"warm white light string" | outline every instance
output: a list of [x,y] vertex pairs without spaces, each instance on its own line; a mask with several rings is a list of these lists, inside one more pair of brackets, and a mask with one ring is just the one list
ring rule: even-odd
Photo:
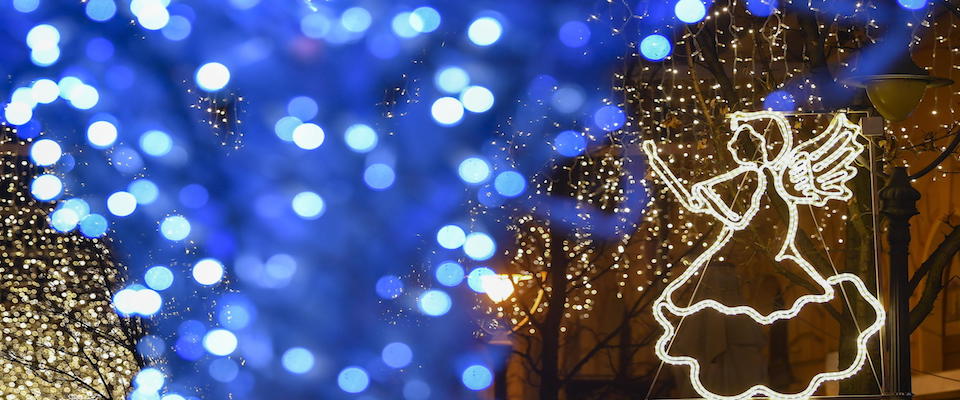
[[[859,277],[851,274],[838,274],[824,279],[801,254],[795,244],[799,220],[798,206],[804,204],[822,208],[830,199],[847,201],[853,193],[844,185],[857,174],[852,163],[865,147],[857,141],[861,127],[848,121],[845,114],[837,114],[821,134],[793,147],[793,132],[782,112],[762,111],[749,113],[741,112],[731,114],[731,129],[735,132],[726,147],[739,167],[726,173],[694,184],[688,191],[659,155],[653,140],[643,141],[642,147],[649,160],[649,165],[685,208],[692,212],[711,215],[724,225],[714,242],[704,250],[678,278],[669,284],[654,303],[654,317],[665,331],[655,345],[656,355],[668,364],[689,366],[691,383],[700,395],[710,399],[739,400],[755,396],[789,399],[809,398],[823,382],[844,379],[856,373],[864,365],[868,352],[865,343],[882,328],[885,317],[881,303],[869,291]],[[834,286],[844,281],[853,284],[864,298],[876,311],[876,318],[873,324],[859,334],[856,341],[858,353],[849,367],[841,371],[820,373],[813,377],[805,389],[796,393],[780,393],[764,385],[756,385],[736,395],[728,396],[710,392],[700,381],[700,362],[691,357],[668,355],[668,347],[677,331],[663,311],[682,317],[710,308],[726,315],[746,315],[762,325],[795,317],[805,305],[829,302],[835,297]],[[766,191],[766,181],[768,171],[777,193],[787,205],[789,219],[787,233],[775,261],[789,260],[800,266],[823,290],[823,294],[812,294],[799,297],[789,309],[777,310],[765,315],[750,306],[729,307],[711,299],[703,300],[686,307],[677,306],[672,299],[673,293],[700,271],[729,241],[735,232],[746,228],[759,210],[761,197]],[[754,175],[757,181],[746,210],[738,213],[726,203],[712,187],[746,174]],[[781,133],[783,145],[775,157],[770,158],[766,137],[755,131],[749,122],[765,120],[773,123]],[[758,162],[739,158],[736,145],[745,133],[758,142],[762,159]]]

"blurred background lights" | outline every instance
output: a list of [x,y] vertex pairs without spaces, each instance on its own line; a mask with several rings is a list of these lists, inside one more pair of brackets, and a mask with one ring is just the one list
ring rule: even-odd
[[390,166],[380,163],[376,163],[367,167],[364,173],[364,182],[371,188],[377,190],[383,190],[392,186],[395,180],[395,172]]
[[464,270],[461,265],[453,261],[448,261],[440,264],[436,269],[435,276],[438,282],[447,287],[453,287],[458,285],[464,280]]
[[74,210],[68,209],[59,209],[50,214],[50,223],[53,228],[61,232],[66,232],[75,229],[80,220],[80,218]]
[[385,275],[376,281],[375,289],[378,296],[384,299],[394,299],[398,297],[402,294],[404,289],[403,284],[399,277],[392,275]]
[[403,391],[404,400],[426,400],[430,398],[431,394],[430,386],[425,382],[421,380],[410,380],[404,384]]
[[170,136],[165,132],[157,130],[151,130],[142,134],[139,141],[139,144],[144,153],[156,157],[160,157],[166,155],[172,150],[173,142]]
[[307,349],[300,347],[293,347],[284,352],[281,358],[281,362],[285,370],[286,370],[294,374],[304,374],[310,371],[313,367],[315,363],[314,355]]
[[303,17],[300,22],[301,31],[306,36],[315,39],[323,39],[331,29],[332,24],[329,18],[325,15],[321,13],[311,13]]
[[361,7],[351,7],[344,11],[341,16],[341,24],[346,31],[357,33],[366,31],[370,27],[372,20],[370,13],[365,9]]
[[229,83],[231,75],[229,69],[223,64],[215,62],[210,62],[199,67],[195,74],[195,79],[198,86],[202,89],[209,92],[213,92],[221,90]]
[[62,181],[56,176],[49,174],[44,174],[35,178],[31,185],[31,192],[33,196],[39,200],[44,201],[52,200],[61,194],[63,187]]
[[579,21],[568,21],[561,26],[558,33],[558,36],[561,42],[566,46],[572,48],[579,48],[588,44],[592,33],[586,23]]
[[174,280],[174,276],[172,272],[169,268],[162,266],[154,266],[147,270],[144,276],[144,280],[148,287],[157,291],[162,291],[170,288]]
[[904,8],[911,10],[918,10],[923,8],[927,6],[929,0],[897,0],[900,5]]
[[165,376],[161,371],[155,368],[149,367],[141,370],[134,378],[134,384],[137,389],[141,391],[152,392],[159,391],[163,386],[165,382]]
[[444,67],[435,74],[434,81],[435,85],[442,91],[449,93],[459,93],[470,84],[470,78],[467,72],[461,68],[457,67]]
[[370,382],[369,377],[366,371],[359,367],[352,366],[343,369],[338,375],[337,381],[340,389],[348,393],[359,393],[365,391]]
[[580,133],[569,130],[558,133],[554,140],[554,146],[557,152],[562,155],[568,157],[574,157],[579,155],[585,151],[587,147],[586,139]]
[[521,174],[515,171],[505,171],[498,174],[494,180],[494,187],[499,194],[508,197],[515,197],[523,193],[526,187],[526,180]]
[[773,111],[782,111],[784,112],[795,111],[796,107],[796,102],[794,96],[788,92],[781,90],[777,90],[769,94],[764,98],[763,103],[764,108]]
[[323,199],[317,194],[313,192],[306,191],[297,194],[293,198],[291,204],[294,211],[297,215],[304,219],[317,219],[325,212],[325,204]]
[[702,20],[706,14],[706,8],[702,0],[679,0],[674,7],[675,14],[680,21],[690,24],[696,23]]
[[418,303],[420,309],[425,315],[437,317],[444,315],[450,310],[452,303],[448,294],[440,290],[429,290],[420,295]]
[[464,108],[462,104],[458,99],[451,97],[443,97],[436,100],[432,105],[431,110],[431,114],[434,120],[440,124],[446,126],[450,126],[455,125],[460,122],[464,115]]
[[401,12],[394,16],[391,22],[392,31],[399,37],[404,38],[411,38],[417,36],[420,32],[414,28],[414,27],[411,23],[412,12]]
[[191,226],[188,220],[182,216],[176,215],[164,218],[160,226],[160,233],[167,239],[173,241],[179,241],[185,239],[189,234],[191,230]]
[[220,358],[211,362],[208,368],[208,372],[213,379],[222,383],[229,383],[235,380],[239,372],[239,367],[236,362],[229,358]]
[[153,203],[159,197],[159,190],[156,184],[146,178],[142,178],[133,181],[127,186],[127,191],[134,196],[138,204],[145,205]]
[[162,0],[133,0],[130,4],[131,11],[137,18],[138,23],[146,29],[151,30],[158,30],[166,26],[170,18],[170,14]]
[[410,364],[413,357],[413,353],[410,347],[404,343],[399,342],[395,342],[387,345],[382,349],[381,358],[386,365],[392,368],[403,368]]
[[119,291],[114,295],[113,302],[114,306],[120,314],[128,316],[134,315],[151,316],[159,311],[162,305],[162,299],[160,295],[153,290],[138,285],[134,285]]
[[274,126],[274,131],[277,137],[288,142],[293,140],[293,131],[304,122],[300,119],[293,116],[286,116],[279,119]]
[[478,391],[488,388],[493,383],[493,375],[489,368],[481,365],[472,365],[464,370],[461,377],[464,386],[471,390]]
[[130,215],[135,211],[137,204],[137,198],[130,193],[123,191],[112,193],[107,199],[107,207],[110,213],[116,216],[122,217]]
[[236,336],[230,331],[223,329],[213,329],[205,334],[202,341],[203,347],[211,354],[219,356],[228,356],[236,350],[238,343]]
[[412,28],[414,30],[421,33],[427,33],[435,31],[440,26],[441,20],[441,16],[438,11],[431,7],[423,6],[415,9],[409,16],[409,24]]
[[360,153],[368,152],[374,149],[378,142],[378,138],[377,134],[370,126],[363,124],[353,124],[345,132],[344,139],[349,148],[354,151]]
[[487,234],[480,232],[474,232],[467,235],[463,247],[465,254],[472,259],[480,261],[486,260],[492,257],[496,250],[496,245],[492,238]]
[[621,128],[626,122],[626,116],[622,110],[618,107],[613,105],[609,105],[599,108],[594,114],[594,121],[596,125],[605,131],[614,131]]
[[49,49],[57,47],[61,37],[59,31],[54,26],[47,24],[42,24],[34,27],[29,30],[26,37],[26,43],[33,51]]
[[85,7],[85,14],[92,20],[102,22],[109,20],[116,14],[117,8],[114,0],[89,0]]
[[59,207],[73,210],[81,218],[89,214],[90,209],[89,204],[85,201],[81,199],[77,198],[72,198],[60,203]]
[[49,104],[56,100],[59,96],[60,90],[58,85],[53,81],[49,79],[39,79],[32,84],[31,89],[31,95],[35,101],[44,104]]
[[173,41],[179,41],[187,38],[190,34],[192,30],[192,24],[188,18],[178,15],[170,16],[170,19],[167,25],[163,27],[161,31],[164,37]]
[[62,150],[60,145],[55,141],[48,139],[42,139],[33,143],[30,149],[30,156],[34,163],[40,166],[47,166],[55,164],[62,157]]
[[323,144],[325,137],[325,133],[321,127],[312,123],[304,123],[293,129],[292,138],[294,144],[303,149],[308,150],[312,150],[318,148]]
[[485,293],[484,277],[491,276],[496,274],[493,270],[487,267],[477,267],[472,270],[467,276],[467,284],[470,288],[472,290],[478,293]]
[[19,102],[10,102],[4,108],[4,117],[8,123],[15,125],[21,125],[25,124],[31,120],[33,115],[33,111],[30,104]]
[[217,283],[222,279],[224,272],[224,265],[219,261],[212,258],[205,258],[195,263],[192,269],[192,274],[197,283],[204,285],[213,285]]
[[482,158],[478,157],[470,157],[463,160],[458,167],[458,174],[463,181],[469,184],[478,184],[486,181],[490,177],[491,169],[489,163]]
[[102,149],[112,146],[115,142],[118,136],[118,131],[115,125],[107,121],[95,121],[88,126],[87,133],[87,139],[93,147]]
[[502,25],[497,19],[490,17],[482,17],[475,20],[469,25],[467,34],[470,41],[479,46],[488,46],[493,44],[499,40],[502,34]]
[[753,15],[759,17],[766,17],[771,15],[776,9],[778,4],[778,0],[747,0],[746,2],[747,10]]
[[81,219],[80,224],[80,231],[84,236],[94,238],[103,236],[106,232],[108,226],[108,222],[102,215],[96,214],[89,214]]
[[307,121],[313,119],[317,115],[319,108],[315,100],[307,96],[297,96],[290,100],[287,105],[287,110],[288,114],[302,121]]
[[481,86],[470,86],[461,93],[460,98],[464,108],[472,112],[479,113],[485,112],[491,109],[494,104],[494,94],[488,89]]
[[672,49],[672,45],[668,39],[664,36],[659,34],[652,34],[643,38],[640,44],[640,50],[642,55],[647,59],[653,61],[657,61],[662,60],[668,56]]
[[456,225],[446,225],[439,229],[436,236],[437,241],[440,246],[449,249],[456,249],[463,245],[466,235],[463,229]]
[[99,92],[92,86],[84,84],[80,84],[73,87],[68,94],[68,100],[73,107],[82,110],[92,109],[99,101]]
[[23,13],[29,13],[35,11],[39,6],[40,0],[13,0],[13,5],[16,10]]
[[61,54],[59,47],[52,47],[50,48],[31,50],[31,61],[36,65],[42,67],[53,65],[59,58]]

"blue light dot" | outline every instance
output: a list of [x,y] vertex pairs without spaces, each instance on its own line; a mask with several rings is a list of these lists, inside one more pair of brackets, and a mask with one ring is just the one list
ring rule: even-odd
[[431,392],[430,386],[426,383],[420,380],[411,380],[404,384],[403,391],[404,400],[427,400],[430,398]]
[[274,131],[277,137],[288,142],[293,140],[293,131],[299,126],[303,124],[302,120],[293,116],[286,116],[279,119],[274,126]]
[[[38,66],[43,67],[53,65],[59,59],[61,52],[59,47],[53,47],[49,48],[31,50],[31,62]],[[81,109],[85,109],[87,108],[76,107]]]
[[348,393],[359,393],[365,391],[369,384],[369,377],[366,371],[359,367],[347,367],[340,372],[337,379],[339,387],[344,391]]
[[515,197],[523,193],[526,188],[526,180],[521,174],[515,171],[505,171],[498,174],[494,180],[494,187],[499,194],[508,197]]
[[494,95],[489,89],[479,86],[470,86],[461,93],[460,98],[464,108],[475,113],[481,113],[490,110],[494,104]]
[[216,284],[222,279],[224,272],[224,265],[219,261],[212,258],[204,258],[195,263],[192,269],[192,275],[197,283],[208,286]]
[[106,232],[108,226],[108,222],[102,215],[96,214],[89,214],[80,221],[80,231],[84,236],[92,238],[103,236]]
[[198,68],[195,74],[195,80],[198,86],[202,89],[209,92],[213,92],[221,90],[229,83],[231,75],[229,69],[223,64],[215,62],[211,62],[205,64]]
[[431,114],[434,120],[441,125],[446,126],[452,126],[458,124],[462,119],[464,115],[464,109],[463,105],[458,99],[451,97],[443,97],[436,100],[431,107]]
[[158,312],[162,305],[162,298],[157,292],[139,285],[133,285],[129,287],[121,290],[114,295],[113,301],[113,305],[121,315],[130,315],[139,314],[143,316],[151,316]]
[[112,42],[102,37],[95,37],[88,41],[85,49],[87,57],[95,61],[104,62],[109,60],[114,55],[115,49]]
[[112,146],[115,142],[118,136],[118,130],[115,125],[107,121],[95,121],[88,126],[87,133],[87,139],[93,147],[102,149]]
[[14,0],[13,5],[16,10],[23,13],[29,13],[35,11],[39,6],[41,0]]
[[469,184],[479,184],[489,179],[491,172],[491,168],[488,162],[479,157],[469,157],[461,162],[458,167],[458,174],[463,181]]
[[251,318],[251,311],[239,301],[229,302],[231,301],[227,301],[221,306],[218,318],[218,320],[222,326],[235,331],[242,329],[249,325]]
[[492,257],[496,250],[496,245],[492,238],[487,234],[479,232],[474,232],[467,235],[463,248],[466,255],[472,259],[480,261],[486,260]]
[[755,16],[761,17],[765,17],[769,16],[774,13],[778,6],[778,0],[747,0],[746,3],[747,9],[749,13]]
[[325,133],[321,127],[312,123],[305,123],[298,126],[293,130],[292,137],[293,143],[302,149],[309,150],[313,150],[321,146],[325,139]]
[[321,39],[325,37],[330,30],[332,25],[329,18],[325,15],[320,13],[313,13],[305,16],[301,19],[300,24],[301,31],[306,36],[315,39]]
[[485,267],[477,267],[470,272],[467,276],[467,283],[470,289],[478,293],[485,293],[486,291],[484,287],[484,277],[491,276],[496,274],[492,269]]
[[89,0],[86,5],[85,10],[86,15],[92,20],[102,22],[109,20],[116,14],[117,8],[114,0]]
[[558,35],[561,42],[568,47],[573,48],[579,48],[588,44],[591,36],[591,32],[587,24],[580,21],[568,21],[561,26]]
[[435,276],[438,282],[447,287],[453,287],[458,285],[464,280],[464,268],[459,264],[452,261],[448,261],[439,265],[435,273]]
[[288,371],[295,374],[304,374],[310,371],[313,367],[315,363],[314,355],[307,349],[300,347],[293,347],[284,352],[281,358],[281,362],[284,368]]
[[165,376],[161,371],[155,368],[144,368],[134,377],[134,384],[138,390],[149,392],[154,392],[160,390],[163,386],[165,382]]
[[187,219],[178,215],[167,217],[162,221],[160,228],[161,234],[167,239],[173,241],[179,241],[185,239],[189,234],[191,230],[191,225]]
[[30,156],[34,163],[40,166],[47,166],[55,164],[62,157],[62,150],[60,145],[55,141],[48,139],[44,139],[34,142],[30,149]]
[[439,26],[441,22],[441,17],[437,10],[430,7],[423,6],[415,9],[410,15],[409,20],[409,24],[416,32],[427,33],[435,31]]
[[200,208],[207,204],[209,197],[209,193],[206,188],[198,184],[185,185],[179,192],[178,197],[182,205],[191,208]]
[[49,79],[39,79],[32,84],[31,89],[31,94],[34,100],[40,103],[47,104],[51,103],[59,97],[59,88],[55,82]]
[[927,0],[898,0],[898,3],[904,8],[911,10],[918,10],[926,7],[928,3]]
[[319,109],[316,101],[309,97],[305,96],[297,96],[290,100],[287,105],[287,110],[288,114],[301,120],[302,121],[307,121],[314,118],[317,114]]
[[457,67],[446,67],[439,70],[434,78],[435,85],[441,90],[448,93],[458,93],[468,86],[470,82],[470,78],[467,72],[461,68]]
[[466,237],[466,234],[462,228],[456,225],[446,225],[438,230],[436,238],[439,245],[447,249],[456,249],[463,245]]
[[260,3],[260,0],[230,0],[231,5],[238,9],[243,10],[249,9],[255,6]]
[[340,22],[344,29],[350,32],[360,33],[365,31],[370,27],[372,20],[370,13],[365,9],[361,7],[352,7],[342,12]]
[[63,232],[67,232],[74,229],[80,221],[80,219],[76,212],[70,209],[60,209],[53,212],[50,217],[52,227],[58,231]]
[[164,37],[172,41],[180,41],[187,38],[192,31],[192,25],[189,19],[179,15],[175,15],[170,18],[169,23],[163,27],[161,31]]
[[[131,10],[135,15],[141,26],[148,30],[158,30],[166,26],[170,18],[169,12],[162,1],[142,1],[131,3]],[[140,7],[132,7],[137,4]]]
[[63,184],[59,177],[48,174],[44,174],[35,178],[31,185],[31,192],[33,196],[39,200],[44,201],[52,200],[53,199],[60,195],[63,189]]
[[153,203],[159,197],[159,190],[156,184],[149,180],[143,178],[135,180],[128,185],[127,191],[135,197],[138,204],[144,205]]
[[378,137],[376,132],[370,127],[364,124],[354,124],[345,131],[344,138],[347,145],[354,151],[360,153],[368,152],[374,149],[378,142]]
[[85,201],[76,197],[71,199],[67,200],[60,204],[60,208],[70,209],[74,211],[81,219],[89,214],[90,209],[89,204]]
[[411,24],[411,12],[400,12],[392,19],[391,24],[392,29],[397,36],[403,38],[411,38],[416,36],[420,33]]
[[594,114],[594,123],[599,127],[605,131],[614,131],[623,127],[626,121],[626,115],[619,107],[611,105],[600,107]]
[[640,50],[642,55],[647,59],[653,61],[657,61],[662,60],[670,54],[672,50],[672,45],[668,39],[664,36],[659,34],[652,34],[645,37],[640,44]]
[[222,356],[227,356],[235,351],[238,343],[236,336],[230,331],[223,329],[213,329],[205,334],[202,342],[205,349],[213,355]]
[[220,358],[211,362],[208,368],[208,372],[213,379],[222,383],[228,383],[233,381],[237,376],[239,372],[239,367],[236,362],[235,362],[229,358]]
[[384,363],[388,366],[394,368],[401,368],[405,367],[411,363],[413,357],[413,353],[409,346],[400,342],[395,342],[387,345],[382,349],[381,356]]
[[583,135],[575,131],[567,130],[559,133],[554,140],[554,146],[559,154],[568,157],[574,157],[583,153],[587,147],[587,142]]
[[794,96],[788,92],[781,90],[773,91],[765,97],[763,103],[765,109],[776,111],[785,111],[783,112],[795,111],[796,103]]
[[310,220],[319,218],[325,212],[325,202],[320,196],[313,192],[305,191],[294,196],[291,203],[293,209],[296,214],[302,218]]
[[135,211],[137,204],[137,199],[133,194],[123,191],[119,191],[110,195],[107,200],[107,207],[111,214],[121,217],[130,215]]
[[68,94],[68,100],[72,106],[78,109],[83,110],[91,109],[93,107],[99,102],[99,92],[92,86],[84,84],[79,84],[72,88]]
[[165,290],[172,286],[174,278],[172,271],[168,268],[163,266],[154,266],[147,270],[144,276],[145,282],[151,289],[159,291]]
[[59,31],[54,26],[47,24],[41,24],[31,28],[26,37],[26,43],[32,50],[41,50],[54,48],[58,46],[61,37]]
[[502,34],[502,25],[497,19],[490,17],[482,17],[475,20],[469,25],[467,34],[470,41],[479,46],[488,46],[493,44],[499,40]]
[[418,300],[420,311],[427,315],[437,317],[446,314],[451,308],[452,302],[448,294],[440,290],[428,290],[422,294]]
[[398,297],[403,293],[404,289],[402,281],[399,277],[392,275],[385,275],[376,281],[375,289],[379,297],[386,299],[394,299]]
[[33,110],[30,104],[19,102],[11,102],[6,105],[4,109],[4,117],[9,124],[18,125],[24,125],[32,119],[33,114]]
[[677,18],[683,22],[690,24],[696,23],[702,20],[706,14],[706,8],[702,0],[679,0],[674,7],[674,11]]
[[377,190],[384,190],[392,186],[395,180],[395,172],[390,166],[380,163],[369,165],[364,173],[364,182],[371,188]]
[[464,370],[462,374],[462,381],[465,387],[471,390],[476,391],[484,390],[492,384],[493,380],[493,375],[487,367],[480,365],[472,365]]
[[139,142],[141,149],[147,154],[156,157],[160,157],[169,153],[172,149],[173,145],[173,141],[167,133],[157,130],[150,130],[141,135]]

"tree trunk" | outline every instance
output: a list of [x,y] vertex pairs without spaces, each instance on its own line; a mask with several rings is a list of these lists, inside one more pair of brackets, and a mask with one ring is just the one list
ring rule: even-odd
[[547,314],[541,332],[543,338],[541,352],[542,367],[539,394],[539,400],[555,400],[559,398],[561,384],[559,362],[561,328],[565,311],[566,293],[568,282],[567,273],[569,261],[564,247],[566,242],[563,235],[554,235],[551,244],[551,262],[549,274],[551,291],[547,307]]

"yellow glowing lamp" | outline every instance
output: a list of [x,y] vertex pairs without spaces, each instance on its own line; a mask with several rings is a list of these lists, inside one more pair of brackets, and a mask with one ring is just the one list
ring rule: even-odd
[[481,277],[481,285],[484,291],[494,303],[499,303],[509,298],[515,292],[515,285],[520,282],[533,279],[534,275],[518,274],[490,274]]
[[894,67],[892,72],[872,75],[855,76],[844,80],[844,84],[865,88],[868,96],[875,109],[887,120],[894,122],[905,120],[915,109],[919,104],[927,88],[946,86],[952,84],[952,80],[944,78],[932,77],[925,70],[915,65],[908,55]]

